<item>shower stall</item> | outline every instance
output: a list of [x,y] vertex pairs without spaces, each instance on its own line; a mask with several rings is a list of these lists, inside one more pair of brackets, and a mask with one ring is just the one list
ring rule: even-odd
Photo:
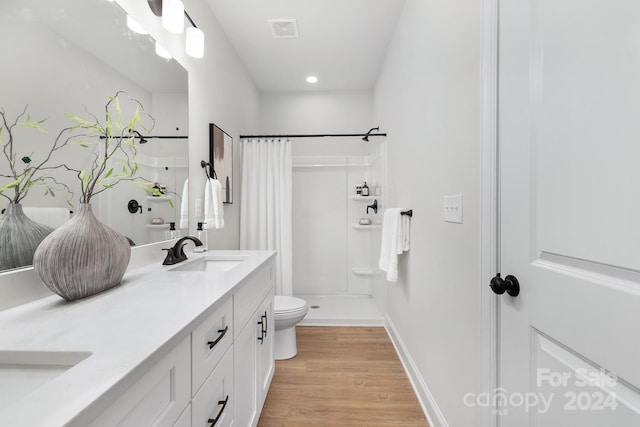
[[[348,325],[371,326],[384,324],[385,280],[377,266],[380,246],[382,219],[387,197],[386,166],[386,143],[384,137],[371,135],[366,142],[360,136],[328,138],[292,138],[293,196],[293,294],[306,300],[310,310],[300,325]],[[366,183],[369,195],[358,194],[357,187]]]

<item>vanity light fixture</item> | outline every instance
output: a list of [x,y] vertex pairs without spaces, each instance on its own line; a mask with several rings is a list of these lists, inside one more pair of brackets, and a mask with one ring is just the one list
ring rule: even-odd
[[[204,55],[204,32],[198,28],[184,8],[184,3],[180,0],[147,0],[149,7],[156,16],[161,17],[163,27],[172,33],[179,34],[184,31],[184,18],[186,17],[192,27],[186,28],[185,41],[185,52],[190,56],[194,58],[202,58]],[[156,53],[161,56],[156,47]]]
[[172,55],[156,41],[155,44],[155,53],[159,56],[163,58],[168,60],[172,59]]
[[168,31],[175,34],[180,34],[184,32],[184,18],[185,14],[184,5],[181,0],[162,0],[162,26]]
[[318,80],[317,76],[313,75],[311,75],[306,78],[307,83],[314,84],[318,82]]
[[186,39],[185,52],[190,56],[196,58],[203,58],[204,54],[204,35],[203,31],[198,28],[195,25],[186,29]]
[[129,15],[127,15],[127,27],[132,31],[138,34],[145,35],[149,33],[134,19]]

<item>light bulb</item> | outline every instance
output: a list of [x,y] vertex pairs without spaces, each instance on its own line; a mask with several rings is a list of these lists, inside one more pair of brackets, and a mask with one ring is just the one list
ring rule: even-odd
[[185,52],[190,56],[196,58],[202,58],[204,55],[204,35],[203,31],[197,28],[193,27],[189,27],[186,31],[186,39]]
[[171,33],[180,34],[184,31],[184,3],[180,0],[163,0],[162,5],[162,24],[165,29]]
[[136,33],[145,35],[149,33],[134,19],[129,15],[127,15],[127,27],[132,31]]
[[172,55],[164,48],[157,42],[155,44],[155,53],[159,56],[166,59],[172,59]]

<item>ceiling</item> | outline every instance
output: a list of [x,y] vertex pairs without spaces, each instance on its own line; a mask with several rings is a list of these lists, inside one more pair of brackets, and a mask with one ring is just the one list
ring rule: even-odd
[[[404,4],[403,0],[207,0],[222,27],[247,69],[259,91],[362,90],[373,88],[381,67],[396,22]],[[274,38],[268,23],[269,19],[297,19],[299,38]],[[320,81],[312,85],[305,80],[308,75],[316,75]]]

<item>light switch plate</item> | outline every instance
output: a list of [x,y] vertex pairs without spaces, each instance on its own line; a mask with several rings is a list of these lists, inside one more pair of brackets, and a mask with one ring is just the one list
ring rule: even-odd
[[463,223],[462,216],[463,210],[462,199],[462,195],[449,195],[444,197],[444,211],[443,218],[445,222],[459,223]]

